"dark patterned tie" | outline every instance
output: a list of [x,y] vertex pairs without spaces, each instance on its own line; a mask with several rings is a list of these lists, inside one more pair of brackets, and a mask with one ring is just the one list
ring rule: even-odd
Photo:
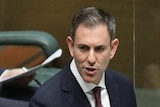
[[93,91],[95,99],[95,107],[103,107],[101,101],[101,93],[100,95],[101,91],[101,88],[100,87],[96,87],[91,91]]

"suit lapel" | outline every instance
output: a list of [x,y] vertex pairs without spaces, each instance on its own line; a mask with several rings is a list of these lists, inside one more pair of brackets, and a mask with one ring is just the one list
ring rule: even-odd
[[[64,100],[63,104],[64,102],[65,107],[91,107],[91,106],[85,94],[81,88],[77,81],[71,72],[69,68],[69,66],[63,70],[62,76],[61,76],[63,81],[62,82],[62,92],[63,90],[62,95]],[[105,82],[109,96],[110,101],[111,105],[111,107],[120,107],[120,103],[119,94],[118,86],[113,80],[114,76],[113,78],[110,72],[111,71],[106,71],[105,76],[105,81],[107,82]]]
[[110,71],[106,71],[105,75],[106,73],[105,77],[106,76],[105,80],[107,81],[105,82],[109,96],[111,107],[119,107],[120,102],[119,95],[118,86],[113,80],[113,78],[111,74],[110,75]]
[[89,102],[85,94],[75,78],[68,67],[65,71],[64,69],[65,72],[63,72],[62,77],[64,81],[62,81],[62,85],[63,97],[68,106],[65,105],[65,107],[91,107]]

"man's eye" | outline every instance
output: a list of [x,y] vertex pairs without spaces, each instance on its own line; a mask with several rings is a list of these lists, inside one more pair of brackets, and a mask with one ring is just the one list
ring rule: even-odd
[[106,49],[103,47],[96,47],[95,50],[97,52],[102,52]]
[[87,51],[88,49],[89,48],[83,46],[78,48],[82,51]]

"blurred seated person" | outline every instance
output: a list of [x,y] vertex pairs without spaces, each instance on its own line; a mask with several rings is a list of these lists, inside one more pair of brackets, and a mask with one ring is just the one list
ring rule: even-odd
[[142,74],[143,78],[142,77],[143,80],[141,81],[144,81],[142,85],[143,85],[143,88],[155,90],[160,90],[160,68],[159,64],[153,63],[152,63],[147,66],[145,68]]
[[[9,82],[10,83],[0,84],[1,85],[0,88],[0,97],[2,97],[12,99],[18,100],[29,101],[30,99],[34,94],[37,88],[38,87],[32,87],[28,85],[34,78],[36,74],[37,73],[31,73],[33,74],[23,77],[19,78]],[[7,77],[15,75],[20,73],[25,72],[24,68],[15,68],[13,69],[0,69],[0,73],[1,77],[4,76],[2,77]]]

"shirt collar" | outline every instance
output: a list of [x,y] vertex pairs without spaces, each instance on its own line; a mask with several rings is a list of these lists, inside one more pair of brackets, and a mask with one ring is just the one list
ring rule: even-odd
[[104,72],[102,78],[98,85],[91,83],[89,83],[85,82],[79,73],[75,62],[75,59],[73,59],[70,65],[71,72],[72,72],[78,82],[82,89],[85,93],[88,92],[97,86],[98,86],[105,89],[106,88],[105,83],[105,77]]

